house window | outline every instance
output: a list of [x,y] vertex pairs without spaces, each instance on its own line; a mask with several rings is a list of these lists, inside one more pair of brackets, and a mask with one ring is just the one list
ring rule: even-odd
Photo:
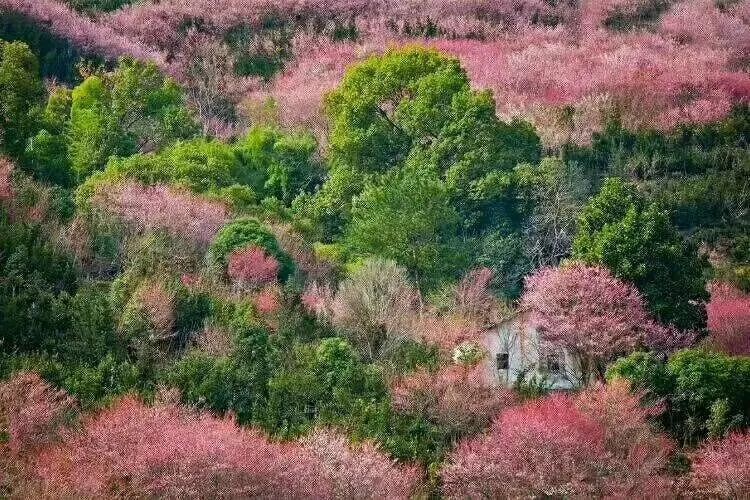
[[496,362],[497,370],[507,370],[509,367],[509,353],[496,353]]
[[544,362],[544,366],[549,373],[558,373],[562,371],[562,364],[559,353],[555,352],[549,352],[545,355]]

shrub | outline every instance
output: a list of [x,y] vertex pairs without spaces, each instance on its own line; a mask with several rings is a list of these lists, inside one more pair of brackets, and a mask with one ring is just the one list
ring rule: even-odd
[[693,455],[692,470],[690,474],[690,482],[694,492],[707,498],[727,499],[734,498],[742,498],[750,495],[750,434],[739,434],[735,433],[719,441],[707,443]]
[[11,379],[0,383],[0,431],[7,435],[9,451],[17,455],[30,454],[59,440],[61,431],[75,413],[74,400],[62,391],[55,389],[35,373],[22,372],[14,375]]
[[486,428],[495,415],[515,402],[515,398],[511,391],[495,387],[483,379],[483,373],[462,367],[447,367],[435,373],[422,370],[398,380],[392,389],[393,407],[398,412],[413,415],[431,422],[445,430],[450,440],[479,432]]
[[210,259],[213,264],[225,269],[232,252],[251,246],[260,248],[279,262],[279,273],[280,279],[285,280],[294,272],[295,265],[287,254],[281,250],[274,235],[255,218],[242,218],[231,222],[223,227],[218,233],[209,250]]
[[235,250],[229,255],[228,262],[227,273],[232,282],[239,287],[257,288],[276,281],[279,271],[280,266],[278,261],[274,257],[267,255],[263,249],[253,245]]
[[[556,395],[507,410],[495,421],[486,435],[463,441],[452,454],[442,473],[444,495],[450,498],[477,497],[512,498],[519,496],[638,496],[664,492],[668,485],[661,474],[671,450],[670,443],[652,432],[637,399],[627,394],[627,389],[599,387],[576,398],[565,395]],[[628,424],[625,428],[618,427],[624,422]]]
[[330,495],[330,485],[322,475],[320,462],[308,451],[296,444],[278,444],[270,442],[257,432],[239,429],[235,423],[166,404],[147,407],[135,398],[124,398],[111,407],[88,419],[80,432],[72,435],[59,447],[48,451],[40,457],[36,469],[41,491],[55,496],[88,497],[134,496],[182,497],[186,496],[211,497],[301,498],[324,498]]
[[731,290],[715,285],[712,290],[711,299],[706,308],[708,319],[707,325],[710,332],[708,341],[713,348],[730,355],[739,355],[750,356],[750,295],[745,294],[738,290]]

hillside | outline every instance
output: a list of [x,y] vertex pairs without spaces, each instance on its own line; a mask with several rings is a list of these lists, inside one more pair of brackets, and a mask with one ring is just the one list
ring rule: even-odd
[[744,498],[750,495],[750,2],[745,0],[278,0],[0,0],[0,497],[19,498],[605,498]]

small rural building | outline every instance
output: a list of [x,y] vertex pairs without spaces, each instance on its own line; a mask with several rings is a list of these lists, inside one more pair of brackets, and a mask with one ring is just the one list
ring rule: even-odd
[[513,386],[521,376],[526,382],[533,379],[544,382],[551,390],[569,390],[577,385],[572,357],[563,349],[551,345],[543,341],[531,323],[529,311],[520,311],[503,321],[485,335],[483,344],[489,355],[483,361],[487,378],[499,385]]

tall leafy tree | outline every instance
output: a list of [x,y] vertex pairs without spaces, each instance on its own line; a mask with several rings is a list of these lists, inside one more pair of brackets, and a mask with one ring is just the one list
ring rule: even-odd
[[123,59],[117,69],[111,73],[90,76],[73,91],[70,115],[69,135],[72,166],[79,178],[83,179],[94,171],[102,169],[110,155],[126,156],[139,152],[147,152],[164,146],[179,139],[194,136],[199,129],[185,103],[185,97],[175,82],[163,76],[155,65]]
[[41,78],[37,59],[26,44],[19,42],[6,42],[0,41],[0,145],[5,152],[14,157],[18,157],[23,153],[26,141],[36,130],[36,120],[40,105],[44,95],[44,88]]
[[687,244],[670,221],[669,214],[656,204],[647,202],[634,187],[618,179],[609,179],[605,183],[600,193],[591,200],[578,221],[579,229],[573,245],[573,258],[592,264],[601,264],[609,268],[615,276],[635,284],[643,294],[652,312],[661,320],[681,328],[702,328],[705,324],[705,310],[703,303],[707,297],[704,276],[704,263],[698,256],[696,250]]
[[361,195],[354,200],[352,211],[352,220],[345,232],[345,243],[352,253],[363,256],[379,256],[394,260],[412,271],[420,285],[429,287],[437,285],[443,279],[454,277],[461,268],[465,258],[459,250],[459,241],[456,235],[460,222],[460,216],[450,203],[447,189],[444,183],[429,169],[404,168],[395,170],[383,176],[382,181],[368,186]]
[[[506,206],[509,194],[511,170],[520,162],[539,160],[540,142],[530,125],[522,122],[502,123],[496,115],[492,93],[471,91],[469,79],[457,60],[428,49],[413,47],[389,52],[382,56],[373,57],[349,70],[338,88],[326,97],[326,108],[331,123],[330,158],[333,166],[329,182],[339,186],[336,176],[358,172],[365,182],[371,177],[408,164],[413,167],[429,166],[445,181],[450,202],[461,212],[465,230],[475,231],[514,215]],[[343,198],[320,197],[317,201],[324,206],[320,211],[335,207],[333,211],[346,216],[350,201],[351,190],[338,190]],[[324,188],[326,195],[333,194]]]

